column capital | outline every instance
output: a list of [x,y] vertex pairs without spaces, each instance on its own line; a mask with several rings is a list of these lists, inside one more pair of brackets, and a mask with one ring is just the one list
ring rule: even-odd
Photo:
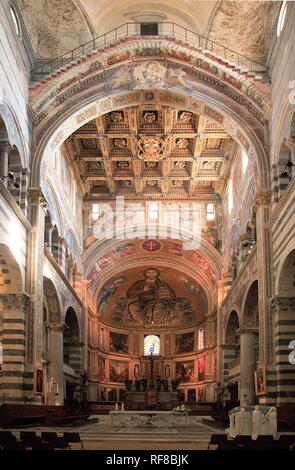
[[295,298],[293,297],[288,297],[274,296],[271,298],[270,305],[272,310],[278,310],[281,308],[288,308],[292,307],[294,310],[295,306]]
[[64,324],[62,323],[56,322],[58,323],[49,323],[48,328],[50,330],[56,332],[63,332],[64,330]]
[[30,297],[26,294],[22,293],[16,294],[10,293],[12,294],[0,294],[0,303],[1,303],[8,309],[19,308],[23,307],[22,308],[26,311],[29,305],[30,299]]
[[40,205],[45,211],[47,208],[47,202],[45,197],[40,187],[35,187],[37,188],[31,187],[29,189],[28,187],[29,204],[32,205]]
[[11,151],[13,147],[11,145],[9,141],[0,141],[0,151],[2,151],[7,152],[7,153]]
[[234,344],[220,344],[219,346],[221,350],[233,349],[236,345]]
[[253,201],[252,206],[254,212],[257,213],[260,207],[265,206],[269,206],[271,203],[271,194],[272,194],[270,189],[260,189],[256,194]]
[[295,138],[292,136],[289,137],[284,139],[284,145],[290,149],[292,150],[293,147],[295,143]]
[[247,326],[243,326],[239,327],[236,334],[239,335],[248,333],[249,334],[254,334],[258,333],[258,328]]

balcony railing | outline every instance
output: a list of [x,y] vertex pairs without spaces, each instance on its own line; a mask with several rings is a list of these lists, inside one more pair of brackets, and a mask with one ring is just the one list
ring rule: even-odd
[[125,40],[129,38],[146,38],[158,40],[163,39],[171,39],[180,41],[185,44],[203,51],[205,54],[211,54],[237,68],[245,69],[248,71],[258,73],[266,73],[268,68],[264,65],[238,53],[199,34],[172,22],[164,22],[158,23],[158,35],[141,36],[140,27],[141,23],[130,23],[128,22],[87,42],[56,58],[52,59],[37,60],[39,64],[32,72],[32,76],[34,80],[39,79],[58,70],[88,54],[102,50],[109,45],[117,43],[121,40]]

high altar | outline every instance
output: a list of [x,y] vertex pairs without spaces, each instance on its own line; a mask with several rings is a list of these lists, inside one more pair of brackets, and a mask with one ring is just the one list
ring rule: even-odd
[[[177,405],[177,381],[172,381],[165,378],[163,379],[159,377],[155,378],[154,375],[155,362],[160,366],[156,370],[162,370],[161,365],[164,363],[164,358],[159,357],[155,358],[151,348],[149,358],[145,357],[141,359],[141,370],[144,370],[148,372],[147,377],[139,378],[139,377],[133,381],[131,380],[126,380],[126,388],[127,388],[125,405],[130,410],[170,410]],[[148,366],[147,362],[149,362],[149,368]]]

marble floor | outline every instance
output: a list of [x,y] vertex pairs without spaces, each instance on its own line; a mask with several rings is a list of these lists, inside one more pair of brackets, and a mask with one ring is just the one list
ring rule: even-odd
[[[155,428],[157,427],[129,429],[124,426],[117,425],[111,426],[110,417],[106,415],[90,416],[90,422],[77,426],[63,426],[55,427],[36,426],[32,427],[9,429],[18,437],[21,430],[28,431],[34,431],[39,435],[43,431],[57,432],[59,436],[66,432],[78,432],[84,444],[85,450],[124,450],[128,449],[141,450],[202,450],[207,448],[212,433],[221,433],[220,429],[215,428],[202,422],[204,417],[190,416],[188,424],[177,428],[167,427]],[[73,449],[80,449],[80,444],[73,445]],[[206,416],[207,423],[210,422],[211,418]]]

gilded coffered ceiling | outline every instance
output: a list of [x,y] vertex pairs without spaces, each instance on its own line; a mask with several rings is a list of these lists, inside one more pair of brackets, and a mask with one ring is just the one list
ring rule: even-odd
[[84,187],[86,200],[91,201],[113,198],[117,195],[123,195],[127,198],[159,199],[167,197],[178,199],[205,197],[211,198],[221,187],[226,174],[227,165],[235,148],[235,142],[222,127],[207,120],[202,116],[186,111],[165,106],[145,105],[114,111],[91,121],[73,133],[65,144],[80,175]]
[[253,59],[262,60],[266,56],[281,2],[277,1],[242,1],[162,0],[158,2],[133,0],[18,0],[18,4],[35,53],[39,58],[47,58],[56,57],[79,46],[87,41],[127,22],[172,22],[176,23]]

